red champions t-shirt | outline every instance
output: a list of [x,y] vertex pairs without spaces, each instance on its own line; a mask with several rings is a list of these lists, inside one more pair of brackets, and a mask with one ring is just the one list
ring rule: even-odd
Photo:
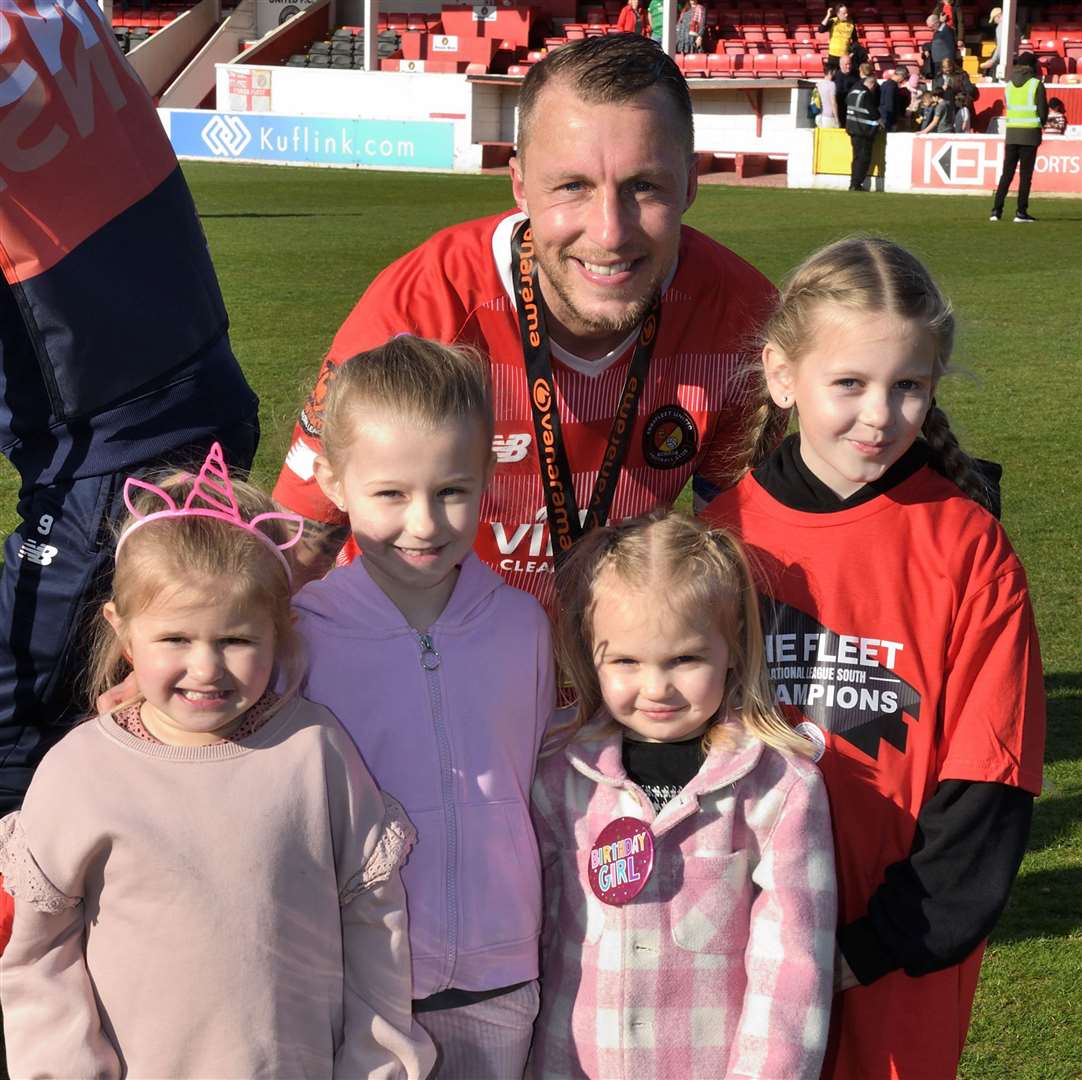
[[[761,574],[767,659],[776,695],[791,719],[823,749],[819,762],[830,796],[837,853],[841,926],[865,914],[870,896],[883,880],[885,867],[910,856],[917,814],[943,780],[990,781],[1040,791],[1045,724],[1045,704],[1038,642],[1024,572],[998,521],[927,466],[881,497],[839,513],[811,514],[783,507],[749,475],[707,507],[706,519],[741,534]],[[983,947],[957,966],[916,979],[899,971],[835,997],[825,1078],[953,1078],[966,1034]]]
[[[404,331],[446,342],[473,344],[491,359],[496,421],[494,448],[498,462],[482,503],[476,553],[511,585],[531,593],[551,609],[553,564],[522,349],[511,283],[511,233],[523,215],[513,214],[468,222],[443,230],[381,272],[340,329],[294,432],[294,440],[273,495],[281,504],[314,520],[337,523],[346,520],[322,494],[312,475],[312,463],[319,448],[320,406],[329,372],[339,363]],[[724,484],[725,456],[747,408],[741,375],[748,343],[775,295],[771,283],[745,261],[697,231],[683,227],[677,270],[663,293],[659,336],[609,517],[616,521],[673,502],[693,474],[697,496],[710,498]],[[607,358],[584,362],[553,345],[553,365],[561,424],[580,510],[588,503],[633,352],[634,333]]]

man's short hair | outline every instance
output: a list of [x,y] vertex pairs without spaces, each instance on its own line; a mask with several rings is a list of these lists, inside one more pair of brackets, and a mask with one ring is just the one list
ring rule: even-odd
[[655,86],[664,91],[674,105],[678,121],[677,136],[690,159],[694,148],[693,114],[690,94],[686,80],[674,61],[651,40],[636,34],[616,34],[581,39],[556,49],[530,68],[522,84],[519,99],[518,157],[523,158],[539,96],[550,81],[562,80],[572,87],[584,101],[593,104],[624,103]]
[[1037,65],[1035,54],[1033,52],[1027,51],[1017,55],[1015,59],[1015,65],[1030,68],[1036,71]]
[[903,78],[908,78],[909,74],[908,66],[901,64],[895,68],[895,74]]

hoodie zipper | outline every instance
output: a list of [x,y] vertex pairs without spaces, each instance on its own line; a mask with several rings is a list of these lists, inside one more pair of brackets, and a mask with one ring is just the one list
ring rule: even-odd
[[441,664],[441,658],[433,643],[431,634],[416,631],[420,650],[420,664],[425,673],[428,687],[433,726],[439,756],[441,793],[445,814],[445,846],[448,870],[446,882],[446,957],[448,964],[443,989],[449,986],[457,958],[458,919],[457,914],[457,817],[454,799],[451,748],[443,712],[438,671]]

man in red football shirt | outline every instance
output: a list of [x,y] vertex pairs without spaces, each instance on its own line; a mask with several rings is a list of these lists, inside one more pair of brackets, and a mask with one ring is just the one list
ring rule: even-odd
[[693,477],[697,499],[709,499],[726,481],[726,453],[741,433],[746,409],[739,376],[748,339],[775,295],[770,282],[736,255],[680,222],[696,195],[691,102],[686,82],[672,60],[641,36],[618,35],[575,41],[531,68],[520,95],[518,152],[511,164],[512,191],[520,212],[452,226],[399,259],[376,278],[338,333],[302,414],[274,495],[311,521],[300,555],[300,580],[323,573],[348,535],[343,516],[321,495],[311,467],[320,449],[320,404],[336,365],[402,331],[476,346],[491,359],[496,417],[496,467],[484,500],[476,551],[508,581],[551,605],[554,560],[586,526],[670,504]]

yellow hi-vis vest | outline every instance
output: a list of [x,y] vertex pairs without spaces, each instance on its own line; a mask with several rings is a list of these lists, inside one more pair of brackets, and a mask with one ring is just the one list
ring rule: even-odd
[[1006,128],[1020,128],[1037,129],[1041,127],[1036,105],[1037,91],[1041,81],[1035,77],[1019,86],[1009,82],[1005,89],[1006,111]]

